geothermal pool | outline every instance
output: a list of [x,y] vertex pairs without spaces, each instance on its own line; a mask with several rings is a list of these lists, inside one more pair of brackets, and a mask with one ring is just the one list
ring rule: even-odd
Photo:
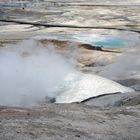
[[104,47],[108,46],[116,48],[120,47],[125,46],[126,42],[126,40],[120,37],[106,37],[105,40],[101,41],[97,41],[96,43],[96,41],[92,44],[95,44],[97,46],[104,46]]
[[110,33],[100,34],[102,33],[96,34],[98,33],[92,34],[79,33],[75,34],[62,34],[64,33],[57,35],[59,34],[50,34],[39,36],[33,37],[36,39],[50,39],[63,40],[76,41],[93,45],[94,46],[100,47],[100,46],[104,47],[108,47],[117,48],[126,47],[135,46],[135,45],[140,43],[139,34],[135,33],[128,32],[128,33],[126,32],[122,34],[120,33],[122,32],[117,32],[115,33]]
[[32,39],[28,40],[22,41],[14,45],[9,45],[0,48],[0,67],[1,65],[0,72],[0,105],[21,106],[30,106],[38,104],[45,100],[47,97],[51,98],[55,98],[56,103],[63,103],[80,102],[90,97],[108,93],[121,92],[129,92],[133,91],[133,89],[125,87],[115,82],[105,78],[95,75],[85,74],[75,69],[73,65],[69,61],[66,57],[56,53],[52,48],[52,46],[45,46],[40,43],[37,40]]
[[79,40],[79,41],[81,40],[86,43],[88,43],[94,46],[110,47],[114,48],[127,47],[134,46],[138,43],[140,43],[139,36],[139,34],[135,33],[131,33],[131,34],[129,33],[128,35],[124,34],[119,34],[119,33],[117,34],[93,34],[89,35],[83,34],[77,35],[79,34],[74,35],[73,38]]

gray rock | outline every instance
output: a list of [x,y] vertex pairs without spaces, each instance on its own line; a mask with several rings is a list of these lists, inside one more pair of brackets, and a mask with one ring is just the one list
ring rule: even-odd
[[140,91],[140,79],[126,79],[122,80],[118,80],[117,82],[125,86],[131,87],[137,91]]
[[140,92],[135,92],[125,93],[121,93],[117,92],[119,93],[107,94],[101,95],[94,97],[92,97],[81,102],[83,103],[90,106],[103,107],[115,107],[124,105],[128,105],[130,106],[140,104]]

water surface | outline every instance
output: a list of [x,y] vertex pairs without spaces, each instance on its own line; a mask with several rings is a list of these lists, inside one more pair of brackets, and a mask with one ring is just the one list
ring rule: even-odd
[[99,41],[96,42],[95,40],[94,44],[97,46],[102,46],[107,47],[107,46],[116,48],[119,47],[123,47],[125,45],[126,41],[124,38],[118,37],[106,37],[105,40]]

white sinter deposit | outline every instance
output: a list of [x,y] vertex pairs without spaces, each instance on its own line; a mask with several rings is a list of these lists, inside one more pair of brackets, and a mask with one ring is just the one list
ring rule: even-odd
[[133,91],[132,89],[122,86],[119,84],[107,79],[94,75],[83,74],[77,71],[69,64],[67,59],[62,56],[55,53],[51,47],[53,46],[44,46],[34,40],[26,40],[28,41],[23,41],[15,45],[11,45],[6,47],[0,48],[0,105],[21,106],[26,106],[33,105],[43,100],[47,96],[56,98],[56,103],[68,103],[81,101],[85,99],[90,97],[107,93],[120,92],[126,92]]
[[111,80],[95,75],[85,74],[77,72],[77,74],[72,74],[68,76],[70,76],[70,80],[67,76],[68,79],[66,79],[67,86],[66,87],[66,84],[64,90],[67,87],[67,90],[61,91],[56,98],[56,102],[59,103],[67,103],[76,102],[80,102],[88,98],[95,96],[109,93],[122,92],[122,93],[126,92],[130,92],[134,91],[133,89],[126,87],[123,86]]

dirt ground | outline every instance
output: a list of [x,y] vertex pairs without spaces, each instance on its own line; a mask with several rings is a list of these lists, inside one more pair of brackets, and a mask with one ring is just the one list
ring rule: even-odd
[[77,140],[79,139],[84,140],[103,140],[101,139],[108,140],[108,139],[115,140],[129,140],[133,139],[135,140],[139,140],[140,136],[140,106],[112,108],[108,109],[98,109],[94,107],[90,107],[82,104],[48,104],[43,106],[25,109],[20,108],[0,107],[0,140],[12,140],[10,139],[18,140],[34,140],[32,139],[41,140],[54,140],[58,139],[63,140],[67,139],[70,140],[72,139]]

